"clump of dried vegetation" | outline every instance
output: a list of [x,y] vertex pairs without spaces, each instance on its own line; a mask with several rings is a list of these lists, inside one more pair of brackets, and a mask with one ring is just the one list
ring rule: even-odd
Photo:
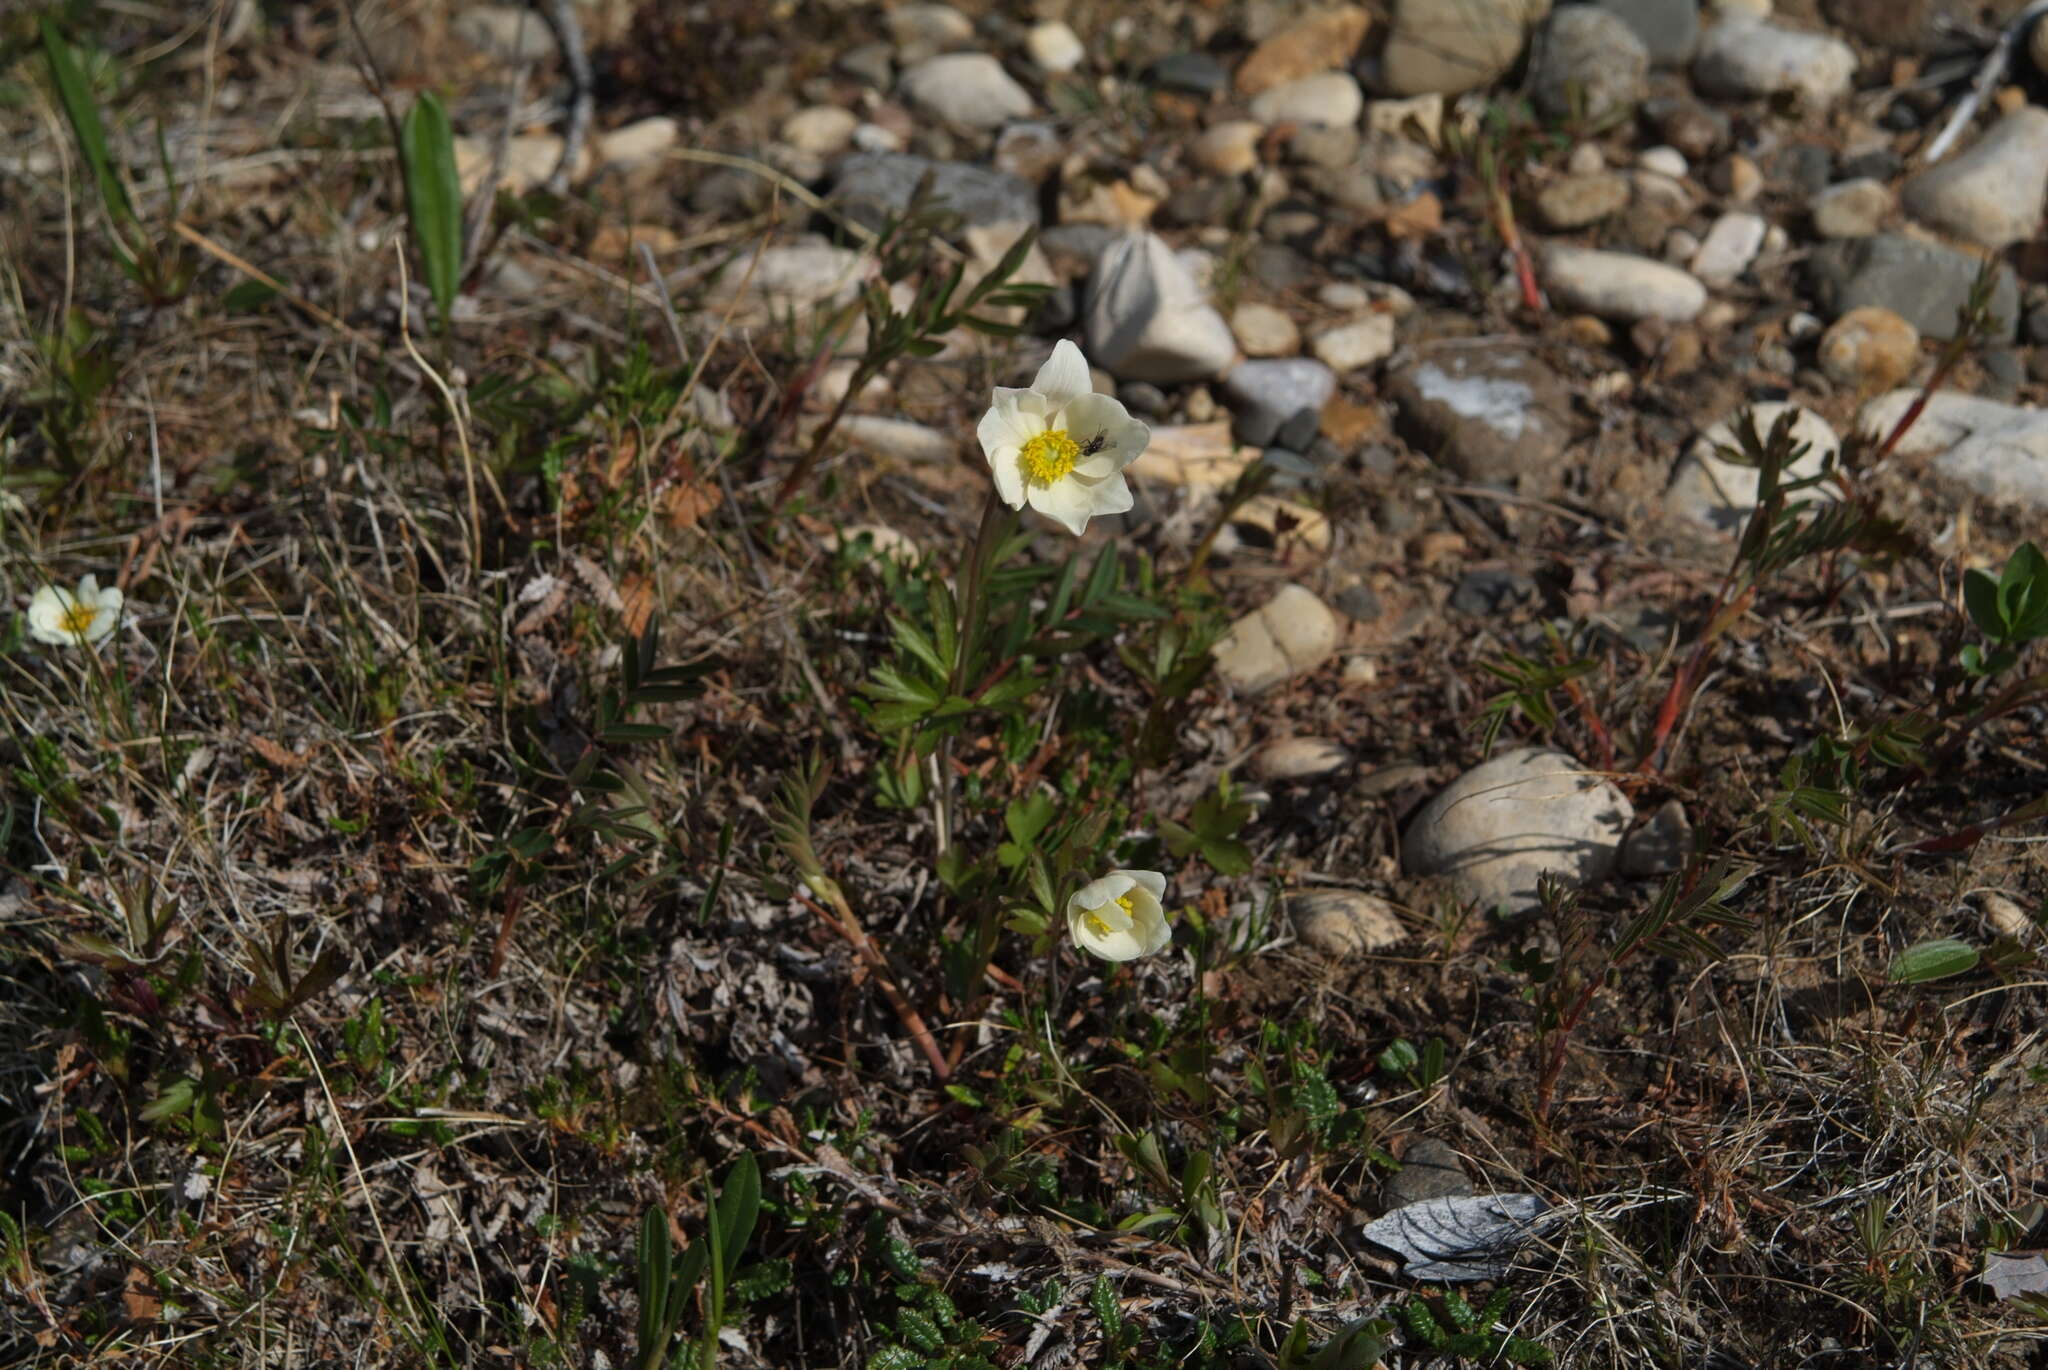
[[[2041,1243],[2048,1093],[2039,812],[2048,567],[2026,550],[1971,578],[1888,518],[1849,454],[1828,503],[1788,481],[1789,431],[1747,435],[1766,493],[1724,576],[1662,579],[1683,640],[1662,654],[1571,620],[1503,640],[1436,625],[1370,690],[1312,676],[1256,717],[1207,683],[1208,648],[1294,554],[1140,535],[1081,548],[1029,524],[978,567],[978,618],[956,619],[957,540],[986,488],[973,466],[905,475],[844,460],[809,389],[827,345],[861,315],[904,404],[963,435],[1012,362],[1005,342],[922,355],[962,319],[938,220],[909,214],[882,234],[885,265],[921,302],[895,313],[883,278],[839,315],[738,330],[705,288],[806,207],[776,196],[753,217],[670,236],[659,273],[611,232],[669,201],[659,179],[451,198],[442,120],[479,134],[550,113],[503,71],[439,113],[402,89],[432,63],[429,17],[358,26],[341,7],[301,6],[256,34],[227,32],[244,7],[72,6],[0,17],[0,115],[8,134],[0,536],[0,921],[0,1345],[10,1363],[1014,1366],[2017,1365],[2039,1356],[2048,1306],[1978,1274]],[[1498,735],[1553,739],[1625,783],[1640,807],[1685,798],[1700,854],[1672,878],[1551,895],[1536,918],[1510,924],[1396,883],[1401,793],[1234,780],[1258,726],[1319,733],[1446,778]],[[1541,1194],[1557,1217],[1482,1294],[1419,1288],[1357,1231],[1414,1136],[1450,1140],[1484,1188]],[[1062,893],[1110,862],[1175,870],[1175,952],[1117,968],[1076,959],[1058,920]],[[1288,938],[1278,895],[1311,876],[1403,894],[1412,934],[1397,954],[1339,963]],[[89,572],[126,591],[122,629],[93,648],[35,643],[13,609]],[[1516,527],[1557,559],[1649,571],[1658,559],[1596,521],[1536,515]],[[922,556],[831,533],[877,516],[931,532]],[[762,16],[748,11],[720,42],[755,55]],[[997,272],[972,308],[1022,307]]]

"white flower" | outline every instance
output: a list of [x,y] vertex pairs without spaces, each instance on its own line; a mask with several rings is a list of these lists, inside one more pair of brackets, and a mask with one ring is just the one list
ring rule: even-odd
[[100,588],[94,575],[87,575],[80,582],[75,592],[56,586],[44,586],[35,593],[28,606],[27,618],[30,635],[41,643],[76,646],[96,643],[112,633],[119,620],[124,598],[121,590],[115,587]]
[[1123,471],[1149,444],[1150,430],[1132,418],[1117,400],[1094,392],[1086,360],[1073,342],[1060,341],[1029,389],[995,388],[992,406],[978,425],[977,434],[993,472],[998,494],[1012,510],[1030,506],[1080,535],[1091,517],[1128,511],[1134,502]]
[[1161,951],[1172,939],[1160,901],[1165,889],[1165,877],[1157,872],[1117,869],[1085,886],[1070,897],[1067,906],[1068,929],[1080,947],[1107,961],[1126,961]]

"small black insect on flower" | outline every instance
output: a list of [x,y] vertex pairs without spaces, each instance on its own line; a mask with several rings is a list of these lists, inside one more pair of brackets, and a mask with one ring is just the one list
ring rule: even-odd
[[1102,451],[1107,443],[1107,431],[1101,431],[1089,437],[1080,449],[1079,455],[1083,457],[1092,456]]

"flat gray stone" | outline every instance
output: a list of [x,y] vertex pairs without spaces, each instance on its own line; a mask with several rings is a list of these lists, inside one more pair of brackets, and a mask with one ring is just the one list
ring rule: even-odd
[[[1965,252],[1895,234],[1877,234],[1868,237],[1831,242],[1813,251],[1807,264],[1817,302],[1830,319],[1867,305],[1892,310],[1913,325],[1922,337],[1944,340],[1954,337],[1958,313],[1968,299],[1982,262]],[[2018,281],[2009,266],[1999,265],[1991,308],[1999,323],[1992,336],[2004,341],[2015,336],[2021,313]]]
[[1305,409],[1320,411],[1334,393],[1336,377],[1323,362],[1302,358],[1248,360],[1235,367],[1223,381],[1223,401],[1233,412],[1233,433],[1240,441],[1263,447],[1272,444],[1282,426],[1297,413]]
[[1995,250],[2036,235],[2041,225],[2044,195],[2048,195],[2048,111],[2029,104],[2004,117],[1970,147],[1909,178],[1901,189],[1901,205],[1916,219],[1951,235]]
[[1381,1186],[1381,1208],[1389,1212],[1417,1202],[1472,1194],[1473,1190],[1458,1152],[1446,1144],[1431,1137],[1418,1137],[1410,1142],[1400,1161],[1400,1169],[1387,1176]]
[[1703,94],[1729,98],[1758,98],[1791,92],[1811,107],[1824,108],[1849,93],[1857,67],[1856,52],[1841,40],[1825,35],[1788,29],[1745,16],[1725,18],[1706,32],[1693,65],[1694,84]]
[[1038,224],[1040,216],[1036,192],[1027,181],[998,171],[962,163],[936,162],[924,157],[896,153],[860,154],[846,157],[837,164],[830,200],[853,220],[871,229],[879,229],[887,217],[906,208],[918,183],[928,170],[933,174],[933,203],[963,217],[963,227],[1011,223]]
[[1593,5],[1610,13],[1627,24],[1646,50],[1653,65],[1661,67],[1681,66],[1691,61],[1696,51],[1700,35],[1699,0],[1592,0]]
[[[1935,393],[1912,428],[1901,439],[1895,453],[1905,456],[1933,454],[1931,468],[1934,473],[2008,506],[2037,512],[2048,510],[2048,411],[1945,390]],[[1858,418],[1859,431],[1881,440],[1894,427],[1920,392],[1906,387],[1878,397],[1865,406]]]
[[1569,441],[1569,394],[1563,382],[1531,350],[1512,344],[1447,342],[1428,347],[1390,373],[1387,388],[1397,407],[1397,429],[1412,448],[1467,479],[1485,482],[1511,480],[1523,472],[1544,470],[1556,464]]
[[1557,8],[1545,23],[1536,42],[1530,77],[1533,99],[1539,110],[1557,119],[1581,110],[1594,120],[1638,104],[1646,97],[1650,54],[1641,40],[1620,16],[1591,5],[1575,5]]

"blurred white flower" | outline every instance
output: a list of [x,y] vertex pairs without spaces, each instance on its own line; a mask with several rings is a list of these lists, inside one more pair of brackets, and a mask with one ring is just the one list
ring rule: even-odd
[[111,634],[118,623],[124,600],[123,592],[115,587],[100,588],[95,575],[84,576],[75,591],[56,586],[44,586],[35,593],[28,606],[27,618],[30,635],[38,641],[51,644],[76,646],[96,643]]
[[1062,340],[1028,389],[995,388],[992,406],[979,423],[977,433],[1003,501],[1014,510],[1028,505],[1080,535],[1091,517],[1128,511],[1134,502],[1122,470],[1146,448],[1151,434],[1144,424],[1133,420],[1120,402],[1094,392],[1087,363],[1074,343]]
[[1156,953],[1169,943],[1171,936],[1160,901],[1165,889],[1165,877],[1157,872],[1117,869],[1085,886],[1070,897],[1067,906],[1068,929],[1080,947],[1107,961],[1125,961]]

